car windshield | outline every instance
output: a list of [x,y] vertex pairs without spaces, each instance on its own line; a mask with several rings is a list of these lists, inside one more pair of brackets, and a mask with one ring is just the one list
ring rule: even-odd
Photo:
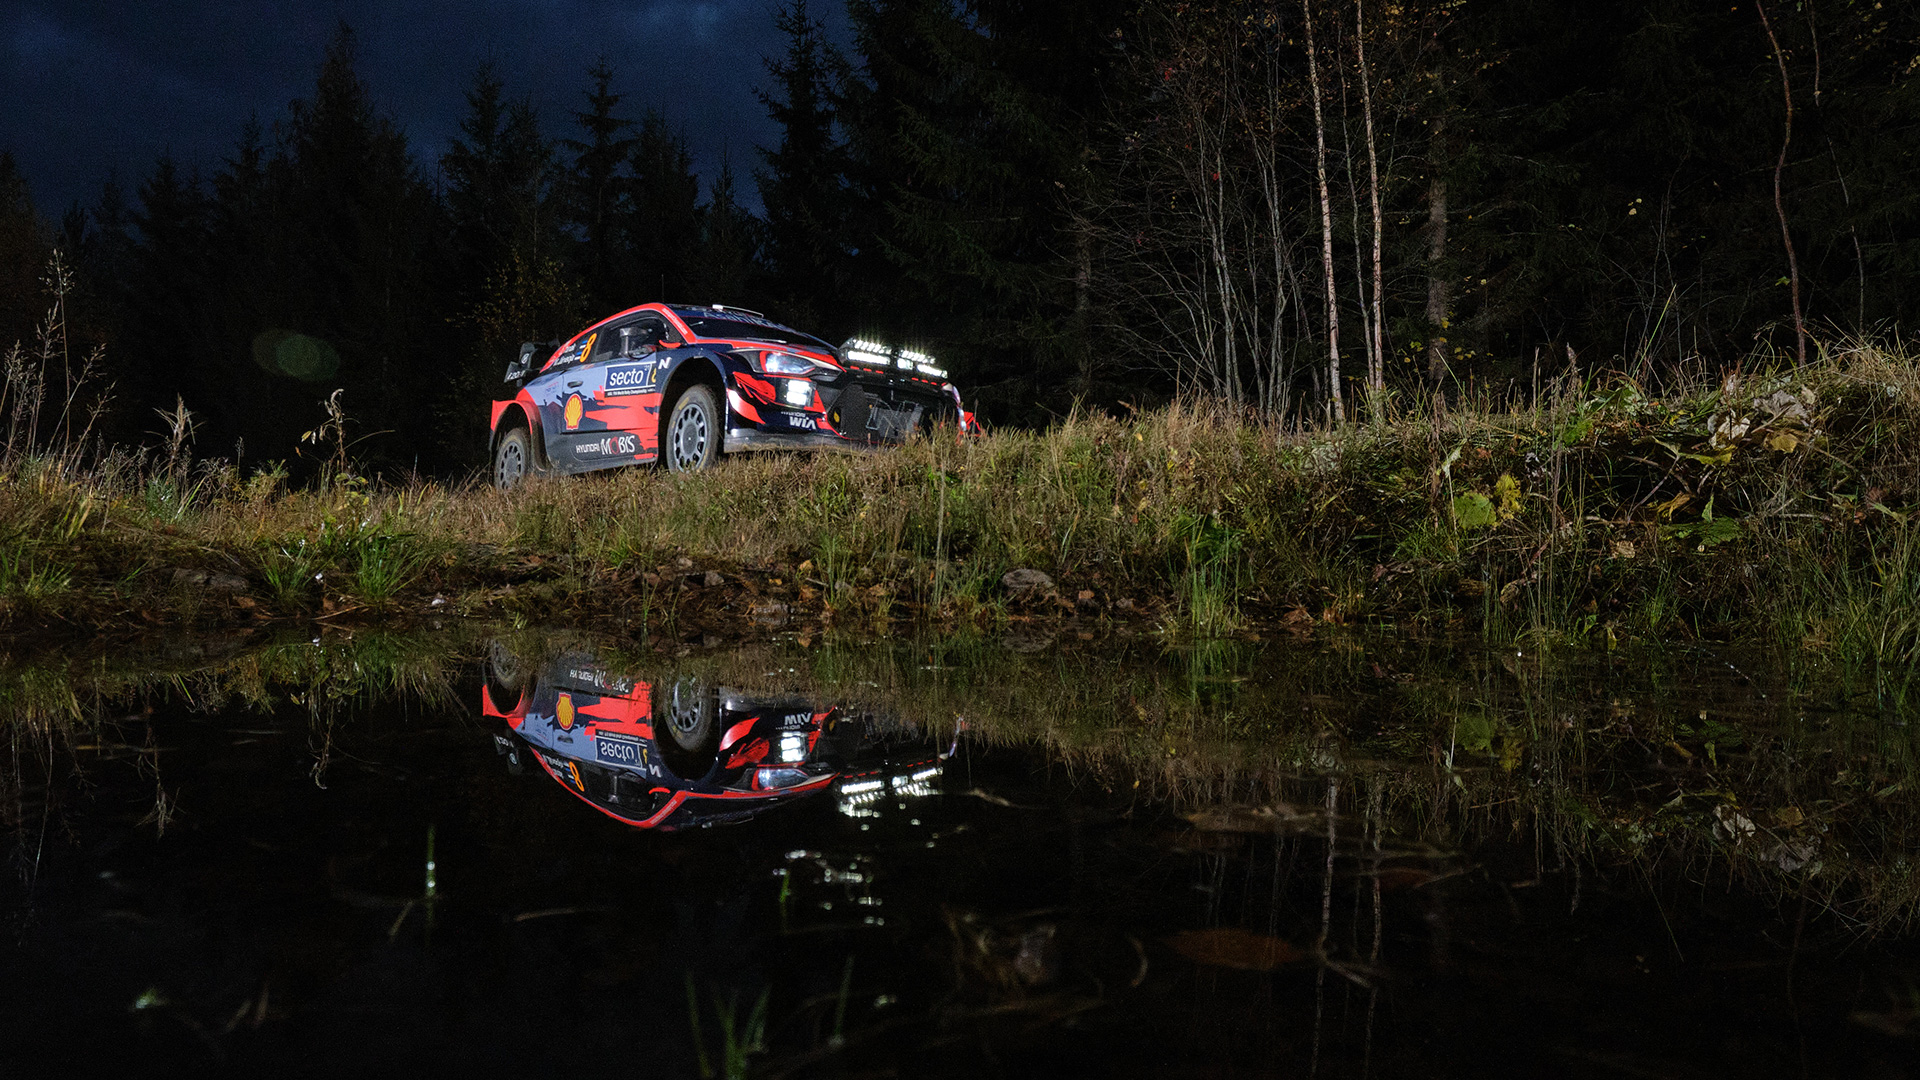
[[702,338],[735,339],[762,341],[799,346],[831,353],[831,346],[817,338],[766,320],[736,314],[723,316],[695,310],[676,309],[677,313],[695,336]]

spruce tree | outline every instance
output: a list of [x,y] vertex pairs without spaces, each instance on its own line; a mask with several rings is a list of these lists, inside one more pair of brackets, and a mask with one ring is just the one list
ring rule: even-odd
[[700,239],[697,262],[691,269],[689,291],[696,302],[725,303],[752,307],[763,303],[756,290],[762,223],[737,202],[731,162],[723,159],[720,172],[711,186],[708,202],[700,209]]
[[441,160],[453,267],[449,341],[460,365],[450,378],[436,418],[442,447],[452,456],[477,462],[474,418],[483,415],[489,397],[500,389],[500,375],[521,341],[551,339],[571,331],[580,319],[577,289],[561,261],[565,246],[556,191],[561,178],[551,144],[540,131],[538,115],[529,101],[506,101],[504,84],[490,65],[479,68],[467,93],[469,110]]
[[613,69],[604,55],[588,71],[591,87],[586,93],[588,109],[572,113],[585,138],[564,140],[563,145],[574,155],[566,187],[566,221],[578,234],[576,263],[583,277],[589,301],[595,310],[618,304],[625,291],[627,274],[621,234],[622,224],[630,211],[627,163],[638,141],[630,133],[632,122],[615,114],[624,96],[612,89]]
[[11,152],[0,151],[0,351],[31,338],[36,325],[45,317],[47,307],[40,282],[50,251],[48,231],[35,208],[27,182]]
[[877,331],[921,342],[954,361],[973,385],[1008,379],[1007,401],[1034,403],[1035,389],[1056,390],[1080,364],[1068,335],[1075,322],[1075,278],[1083,266],[1070,229],[1072,194],[1084,188],[1084,122],[1075,111],[1098,98],[1100,38],[1091,5],[952,3],[947,0],[852,0],[849,7],[862,62],[841,84],[855,209],[849,231],[865,311],[879,313]]
[[700,243],[701,230],[698,207],[699,183],[692,171],[692,157],[683,133],[674,129],[658,111],[650,108],[643,114],[633,146],[624,227],[630,270],[622,282],[624,290],[613,306],[626,306],[649,299],[695,302],[701,298],[687,295],[695,284],[690,275]]
[[832,72],[845,64],[825,41],[823,27],[810,13],[806,0],[797,0],[776,10],[775,20],[787,43],[784,56],[763,61],[773,81],[772,89],[755,92],[769,114],[782,128],[780,143],[773,149],[759,151],[765,166],[754,173],[765,211],[765,258],[770,302],[786,320],[812,327],[834,310],[848,283],[846,149],[835,132],[836,95]]

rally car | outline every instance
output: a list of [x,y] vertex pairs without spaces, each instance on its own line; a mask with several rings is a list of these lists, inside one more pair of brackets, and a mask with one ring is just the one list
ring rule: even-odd
[[793,697],[749,696],[688,677],[652,682],[612,670],[587,651],[565,651],[530,675],[522,675],[520,662],[496,647],[483,693],[482,714],[505,722],[511,734],[495,735],[496,747],[517,771],[528,759],[577,798],[617,821],[643,829],[670,831],[746,820],[803,796],[839,791],[843,801],[870,798],[870,789],[901,795],[930,793],[942,759],[907,732],[877,730],[871,719]]
[[532,474],[566,474],[662,461],[675,472],[710,467],[722,454],[753,450],[869,447],[897,443],[941,420],[971,432],[976,424],[943,369],[925,354],[856,339],[837,347],[747,310],[719,305],[703,307],[654,303],[631,308],[598,322],[553,348],[525,343],[505,376],[511,396],[494,402],[491,413],[491,473],[496,486],[511,487]]

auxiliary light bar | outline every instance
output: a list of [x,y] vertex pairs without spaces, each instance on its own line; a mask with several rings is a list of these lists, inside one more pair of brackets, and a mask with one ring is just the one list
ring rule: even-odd
[[847,359],[854,363],[873,367],[890,368],[940,379],[947,378],[947,372],[936,364],[933,357],[927,354],[855,338],[843,343],[842,350]]

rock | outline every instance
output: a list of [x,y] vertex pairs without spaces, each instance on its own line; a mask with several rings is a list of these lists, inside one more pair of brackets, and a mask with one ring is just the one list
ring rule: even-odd
[[1005,650],[1019,654],[1032,654],[1044,651],[1054,644],[1055,639],[1052,634],[1042,631],[1015,631],[1002,637],[1001,644]]
[[1128,613],[1133,613],[1136,609],[1135,601],[1131,598],[1122,598],[1114,603],[1114,609],[1119,612]]
[[708,571],[704,577],[703,582],[706,586],[713,587],[721,586],[725,584],[725,578],[719,571]]
[[173,586],[204,589],[211,592],[243,593],[249,590],[249,581],[236,575],[199,570],[176,569],[173,573],[171,580]]
[[1098,610],[1099,605],[1094,592],[1090,590],[1080,590],[1076,595],[1075,607],[1081,611],[1089,612]]
[[1010,597],[1018,599],[1033,596],[1043,596],[1053,592],[1055,587],[1051,578],[1043,572],[1028,568],[1017,568],[1004,574],[1000,583]]
[[689,557],[682,556],[677,559],[675,564],[677,568],[684,571],[692,569],[693,565],[693,561]]
[[779,601],[764,601],[751,605],[749,612],[750,618],[755,624],[768,627],[777,627],[785,625],[789,617],[789,606]]

